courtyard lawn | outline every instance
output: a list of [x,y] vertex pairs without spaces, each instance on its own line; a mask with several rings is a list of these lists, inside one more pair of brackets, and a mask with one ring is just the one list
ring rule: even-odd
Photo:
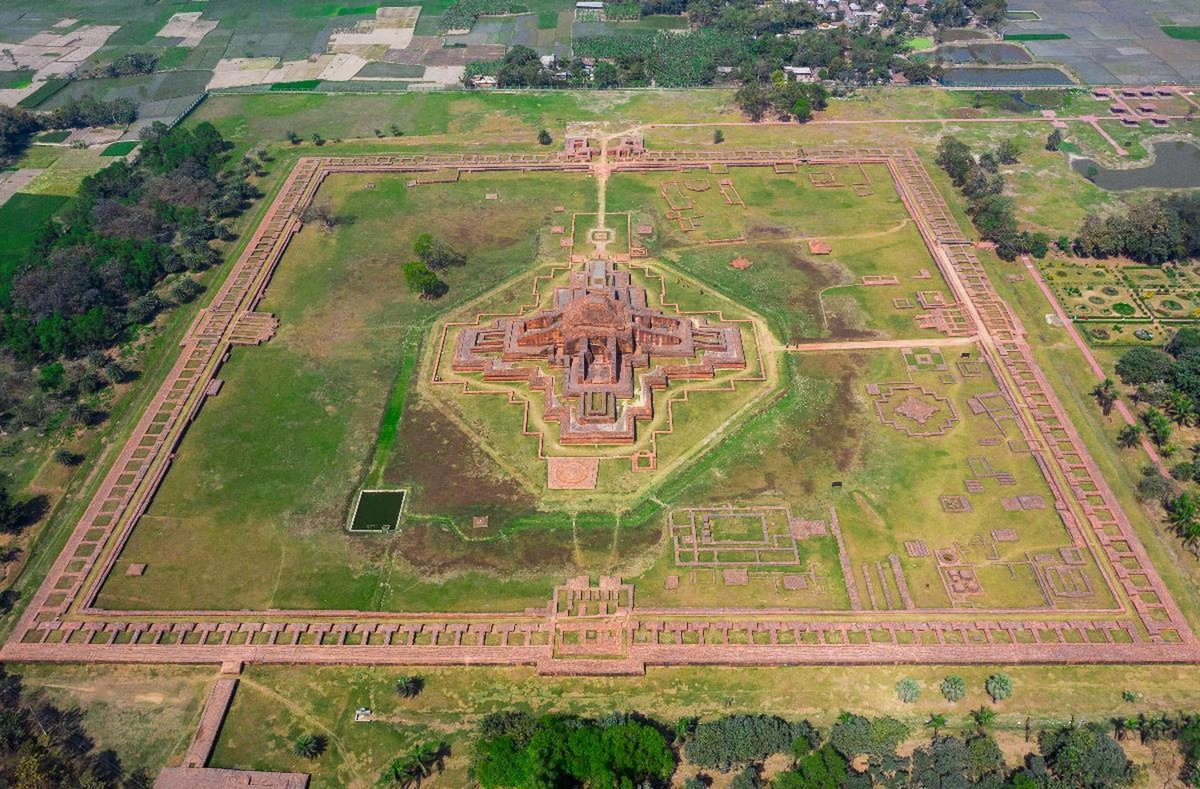
[[[394,387],[409,333],[422,334],[432,316],[489,288],[533,263],[536,230],[549,220],[551,205],[565,201],[585,208],[593,199],[589,182],[576,176],[465,175],[460,183],[407,188],[402,178],[373,175],[374,189],[366,189],[367,175],[330,178],[318,196],[349,220],[329,235],[311,226],[292,241],[261,306],[281,319],[280,335],[262,347],[237,349],[219,375],[226,383],[220,396],[209,401],[181,445],[178,457],[147,514],[134,531],[120,561],[146,561],[151,567],[141,579],[114,573],[104,588],[100,604],[118,607],[320,607],[370,609],[383,604],[379,596],[405,574],[405,560],[390,541],[352,539],[343,531],[352,497],[366,475],[389,393]],[[404,286],[402,270],[415,236],[430,226],[434,213],[452,243],[471,257],[467,267],[445,271],[449,293],[438,301],[418,300]],[[462,605],[512,607],[528,599],[529,587],[514,579],[515,600],[493,590],[469,604],[438,585],[390,599],[389,606],[421,608]],[[478,582],[465,577],[458,594],[476,595]],[[205,581],[195,572],[197,556],[205,557]],[[503,209],[483,197],[490,191],[502,195]]]
[[[809,339],[875,336],[922,336],[909,313],[893,309],[892,298],[914,298],[917,290],[945,289],[944,282],[883,167],[868,165],[862,168],[802,168],[798,173],[776,174],[769,168],[735,168],[727,175],[686,178],[690,183],[708,183],[710,188],[701,192],[689,190],[681,178],[660,174],[622,174],[610,180],[609,209],[635,211],[636,223],[650,223],[655,233],[644,242],[676,267],[765,316],[778,342],[791,343]],[[675,221],[664,217],[670,205],[660,192],[669,187],[676,206],[694,202],[702,231],[716,221],[719,225],[718,237],[741,232],[747,241],[715,247],[693,237],[698,231],[682,232]],[[746,207],[726,205],[717,188],[717,179],[731,179]],[[866,275],[896,275],[901,283],[897,286],[863,288],[858,281]],[[808,248],[809,240],[824,240],[832,246],[832,255],[812,255]],[[753,262],[752,268],[742,271],[730,268],[730,262],[741,255]],[[836,177],[840,187],[816,187],[810,179]],[[870,180],[869,193],[860,197],[849,184]],[[932,275],[929,280],[913,281],[922,268]]]

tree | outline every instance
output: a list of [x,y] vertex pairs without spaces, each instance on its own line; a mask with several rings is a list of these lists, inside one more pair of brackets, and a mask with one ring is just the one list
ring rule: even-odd
[[620,84],[620,73],[615,65],[606,61],[599,61],[594,66],[592,78],[595,88],[602,89],[616,87]]
[[327,748],[328,742],[327,738],[323,735],[306,734],[299,735],[293,742],[292,747],[292,752],[297,756],[307,759],[315,759],[322,755]]
[[1097,725],[1084,725],[1043,732],[1039,739],[1039,747],[1048,768],[1063,786],[1103,789],[1130,786],[1134,777],[1134,767],[1119,744]]
[[1124,384],[1132,386],[1166,380],[1171,374],[1174,364],[1171,357],[1158,349],[1139,347],[1125,352],[1116,363],[1115,370]]
[[420,234],[414,243],[413,249],[419,260],[435,271],[440,271],[453,266],[465,265],[467,259],[465,255],[457,250],[447,242],[428,233]]
[[771,105],[770,91],[767,86],[757,81],[750,81],[742,84],[734,94],[734,101],[742,111],[746,115],[754,122],[760,122]]
[[794,120],[800,123],[804,123],[812,119],[813,114],[812,110],[811,101],[805,96],[801,96],[794,101],[790,106],[790,114]]
[[1117,440],[1118,445],[1123,448],[1133,448],[1139,445],[1142,434],[1142,426],[1138,424],[1125,425],[1118,431]]
[[735,776],[729,784],[730,789],[762,789],[764,785],[759,773],[758,768],[754,765],[747,765]]
[[998,144],[995,154],[998,161],[1003,164],[1013,164],[1017,162],[1020,154],[1020,147],[1015,138],[1005,138]]
[[1146,475],[1137,483],[1137,493],[1139,498],[1144,501],[1164,501],[1175,494],[1175,487],[1171,481],[1150,467],[1152,473]]
[[293,145],[298,145],[301,141],[299,136],[292,130],[288,130],[285,134],[286,139]]
[[1200,519],[1200,502],[1195,495],[1184,491],[1166,504],[1170,523],[1177,533],[1181,534],[1193,532],[1196,524]]
[[948,174],[956,187],[961,187],[966,181],[971,171],[975,167],[975,162],[968,146],[952,136],[945,136],[939,141],[937,162]]
[[725,141],[725,137],[723,132],[720,128],[713,131],[712,140],[714,144],[720,144]]
[[932,713],[929,718],[925,723],[924,726],[932,729],[934,738],[936,738],[940,730],[946,726],[948,722],[945,715],[938,713]]
[[311,139],[313,143],[317,146],[323,146],[325,141],[320,133],[314,131],[311,135]]
[[965,679],[958,675],[949,675],[944,678],[940,685],[940,692],[947,701],[956,702],[965,697],[967,691],[967,687]]
[[997,673],[989,676],[985,682],[985,690],[994,702],[1002,701],[1011,697],[1013,690],[1013,684],[1011,679],[1008,675],[1001,673]]
[[897,682],[895,688],[898,698],[905,703],[913,703],[918,700],[920,693],[920,687],[916,680],[906,677]]
[[23,524],[24,517],[23,508],[14,499],[2,480],[0,480],[0,533],[16,533]]
[[1110,415],[1113,408],[1118,399],[1114,383],[1110,378],[1105,378],[1102,383],[1098,384],[1093,390],[1092,394],[1096,399],[1106,417]]
[[1162,411],[1152,407],[1142,414],[1142,419],[1149,437],[1156,446],[1161,448],[1169,441],[1172,431],[1171,421]]
[[796,762],[792,770],[776,775],[771,784],[772,789],[842,789],[846,784],[849,774],[848,761],[830,745],[826,745]]
[[995,711],[990,708],[981,705],[978,709],[971,711],[970,716],[976,725],[977,730],[981,732],[994,723],[996,716]]
[[1177,359],[1187,352],[1200,348],[1200,329],[1190,326],[1186,326],[1177,330],[1165,346],[1166,352]]
[[1051,151],[1056,151],[1060,150],[1063,140],[1063,136],[1060,130],[1056,128],[1050,132],[1047,138],[1045,146],[1046,150]]
[[1194,478],[1196,471],[1196,467],[1195,463],[1188,461],[1183,461],[1172,466],[1169,471],[1171,478],[1179,482],[1185,482],[1190,481]]
[[537,137],[539,144],[546,146],[550,145],[552,142],[552,137],[549,131],[543,128],[538,133]]
[[1196,417],[1195,403],[1189,395],[1176,389],[1168,392],[1163,403],[1165,414],[1177,425],[1183,426],[1194,424]]
[[423,298],[435,298],[445,291],[445,285],[431,269],[423,262],[418,260],[407,263],[404,267],[404,276],[410,291],[417,293]]
[[776,716],[760,715],[733,715],[698,724],[693,737],[685,742],[683,751],[689,762],[702,767],[715,767],[725,771],[734,766],[761,761],[774,754],[789,752],[798,738],[805,738],[811,748],[820,742],[814,728],[806,722],[792,723]]
[[425,682],[423,677],[415,675],[406,675],[397,680],[396,685],[396,690],[397,694],[406,699],[413,698],[420,694],[424,688]]

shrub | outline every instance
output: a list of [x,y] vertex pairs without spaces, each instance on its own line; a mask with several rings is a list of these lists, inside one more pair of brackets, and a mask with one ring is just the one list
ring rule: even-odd
[[907,703],[913,703],[917,701],[920,695],[920,687],[916,680],[907,677],[902,679],[896,684],[895,688],[897,695],[902,702]]
[[985,689],[989,696],[995,701],[1001,701],[1011,697],[1013,690],[1013,684],[1011,679],[1008,675],[1001,673],[997,673],[988,677],[985,683]]
[[1170,470],[1170,476],[1177,481],[1181,482],[1190,480],[1194,477],[1196,470],[1195,463],[1185,461],[1174,465]]
[[941,693],[946,700],[952,702],[957,702],[965,697],[967,690],[966,682],[964,678],[958,675],[949,675],[940,683],[940,689]]

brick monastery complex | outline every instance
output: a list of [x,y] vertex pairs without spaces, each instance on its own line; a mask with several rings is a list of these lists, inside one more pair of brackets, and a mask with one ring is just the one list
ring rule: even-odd
[[[648,150],[622,140],[613,151],[586,141],[558,154],[446,154],[300,158],[221,288],[187,334],[178,360],[116,458],[64,548],[0,652],[0,660],[165,663],[530,664],[547,673],[641,673],[647,664],[667,664],[1200,662],[1200,645],[1038,365],[1017,319],[1004,303],[918,158],[911,150],[867,148],[797,148],[703,151]],[[326,176],[338,173],[405,173],[417,178],[440,171],[556,171],[601,174],[624,171],[721,172],[740,166],[793,166],[812,164],[883,164],[950,288],[946,333],[977,350],[1015,415],[1022,436],[1053,492],[1055,511],[1066,526],[1073,548],[1093,555],[1118,604],[1100,610],[987,608],[868,611],[847,574],[850,610],[704,608],[647,608],[636,604],[634,587],[618,578],[564,580],[544,607],[508,612],[399,613],[346,611],[114,611],[95,606],[100,587],[118,563],[121,549],[163,478],[187,425],[219,387],[218,372],[232,345],[268,339],[275,320],[255,310],[305,208]],[[661,377],[711,375],[715,368],[746,365],[737,329],[648,308],[644,292],[631,285],[628,273],[608,262],[585,262],[545,308],[464,331],[453,352],[455,367],[541,387],[565,438],[625,440]],[[798,522],[787,524],[798,539],[819,527]],[[702,520],[686,522],[694,535],[705,528]],[[835,512],[829,529],[838,536]]]
[[[617,271],[612,262],[595,259],[570,275],[569,286],[554,289],[551,308],[526,317],[499,318],[484,328],[469,327],[460,332],[451,369],[478,372],[488,381],[524,381],[545,393],[545,419],[559,423],[561,444],[623,444],[635,441],[635,421],[654,416],[654,390],[666,389],[669,379],[712,378],[716,369],[745,369],[746,363],[737,326],[708,324],[705,319],[673,316],[648,308],[645,289],[632,285],[629,271]],[[542,363],[561,375],[561,382],[542,370]],[[676,359],[674,364],[654,364],[661,359]]]

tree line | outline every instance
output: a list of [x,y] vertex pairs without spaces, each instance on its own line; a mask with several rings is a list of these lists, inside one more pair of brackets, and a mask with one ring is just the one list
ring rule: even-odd
[[[1166,459],[1178,455],[1180,450],[1172,441],[1175,426],[1192,426],[1200,422],[1200,329],[1188,326],[1180,328],[1163,349],[1140,347],[1129,349],[1116,361],[1115,370],[1120,381],[1128,388],[1135,407],[1140,407],[1137,424],[1123,426],[1117,434],[1118,445],[1127,448],[1136,447],[1145,435]],[[1191,447],[1191,459],[1179,460],[1170,467],[1170,480],[1149,466],[1137,486],[1140,499],[1159,503],[1165,508],[1168,522],[1189,549],[1200,551],[1200,497],[1188,490],[1180,490],[1176,484],[1200,480],[1200,445]],[[1116,402],[1118,394],[1112,381],[1104,381],[1092,392],[1106,414]]]
[[91,126],[128,125],[136,121],[138,111],[136,102],[126,98],[103,101],[90,96],[72,98],[51,112],[37,114],[18,107],[0,106],[0,164],[12,162],[27,146],[33,135],[42,130],[82,128]]
[[[687,789],[711,786],[710,770],[734,775],[729,785],[737,789],[842,789],[846,787],[985,787],[1021,789],[1105,789],[1131,786],[1138,772],[1111,731],[1127,734],[1138,721],[1060,725],[1026,737],[1037,746],[1016,768],[1008,765],[998,744],[988,731],[994,715],[979,714],[962,733],[945,733],[945,716],[934,715],[926,725],[929,735],[910,755],[900,756],[897,748],[916,734],[908,724],[889,716],[871,718],[844,712],[826,733],[804,721],[790,721],[774,715],[733,714],[707,721],[687,717],[673,726],[633,713],[615,713],[598,718],[560,714],[538,715],[522,712],[502,712],[485,715],[472,734],[470,775],[483,787],[667,787],[681,760],[699,771],[684,784]],[[1200,749],[1200,719],[1183,716],[1161,732],[1179,739],[1186,757],[1185,778],[1195,775]],[[762,772],[765,760],[781,755],[786,758],[786,768],[768,777]]]
[[968,212],[981,239],[995,243],[997,255],[1005,260],[1013,260],[1020,254],[1030,254],[1041,259],[1048,253],[1049,237],[1043,233],[1019,229],[1012,199],[1004,195],[1005,183],[1003,174],[999,172],[1000,165],[1010,165],[1018,162],[1021,148],[1013,138],[1002,140],[995,150],[985,151],[976,156],[968,145],[952,136],[943,136],[937,148],[937,163],[947,174],[953,183],[969,201]]
[[[0,427],[36,427],[47,431],[71,421],[84,427],[104,419],[96,400],[104,388],[127,381],[133,374],[113,348],[127,340],[165,309],[194,300],[203,289],[191,274],[221,262],[221,254],[213,242],[233,239],[226,220],[239,214],[258,193],[246,178],[262,172],[266,154],[229,165],[228,145],[210,123],[188,128],[155,124],[144,131],[139,156],[131,163],[121,160],[83,180],[78,194],[61,212],[35,231],[36,240],[27,256],[0,267]],[[77,461],[64,453],[61,462]]]
[[499,87],[615,88],[620,87],[687,87],[725,82],[736,84],[765,83],[785,66],[810,67],[819,79],[846,85],[876,84],[889,80],[893,72],[902,71],[912,82],[928,82],[941,77],[939,65],[906,59],[909,39],[932,28],[959,27],[972,24],[996,26],[1003,20],[1006,0],[935,0],[925,12],[898,0],[883,0],[883,9],[864,3],[876,16],[874,25],[865,21],[820,28],[830,18],[810,3],[761,3],[751,0],[641,0],[640,15],[686,15],[691,27],[685,31],[635,31],[574,38],[574,57],[543,66],[536,51],[522,45],[511,48],[502,59],[469,63],[462,80],[469,88],[477,75],[495,75]]
[[1156,197],[1127,207],[1123,212],[1106,215],[1092,213],[1085,218],[1074,241],[1074,249],[1078,255],[1095,258],[1124,256],[1140,262],[1158,265],[1166,262],[1200,256],[1200,194],[1192,192]]

